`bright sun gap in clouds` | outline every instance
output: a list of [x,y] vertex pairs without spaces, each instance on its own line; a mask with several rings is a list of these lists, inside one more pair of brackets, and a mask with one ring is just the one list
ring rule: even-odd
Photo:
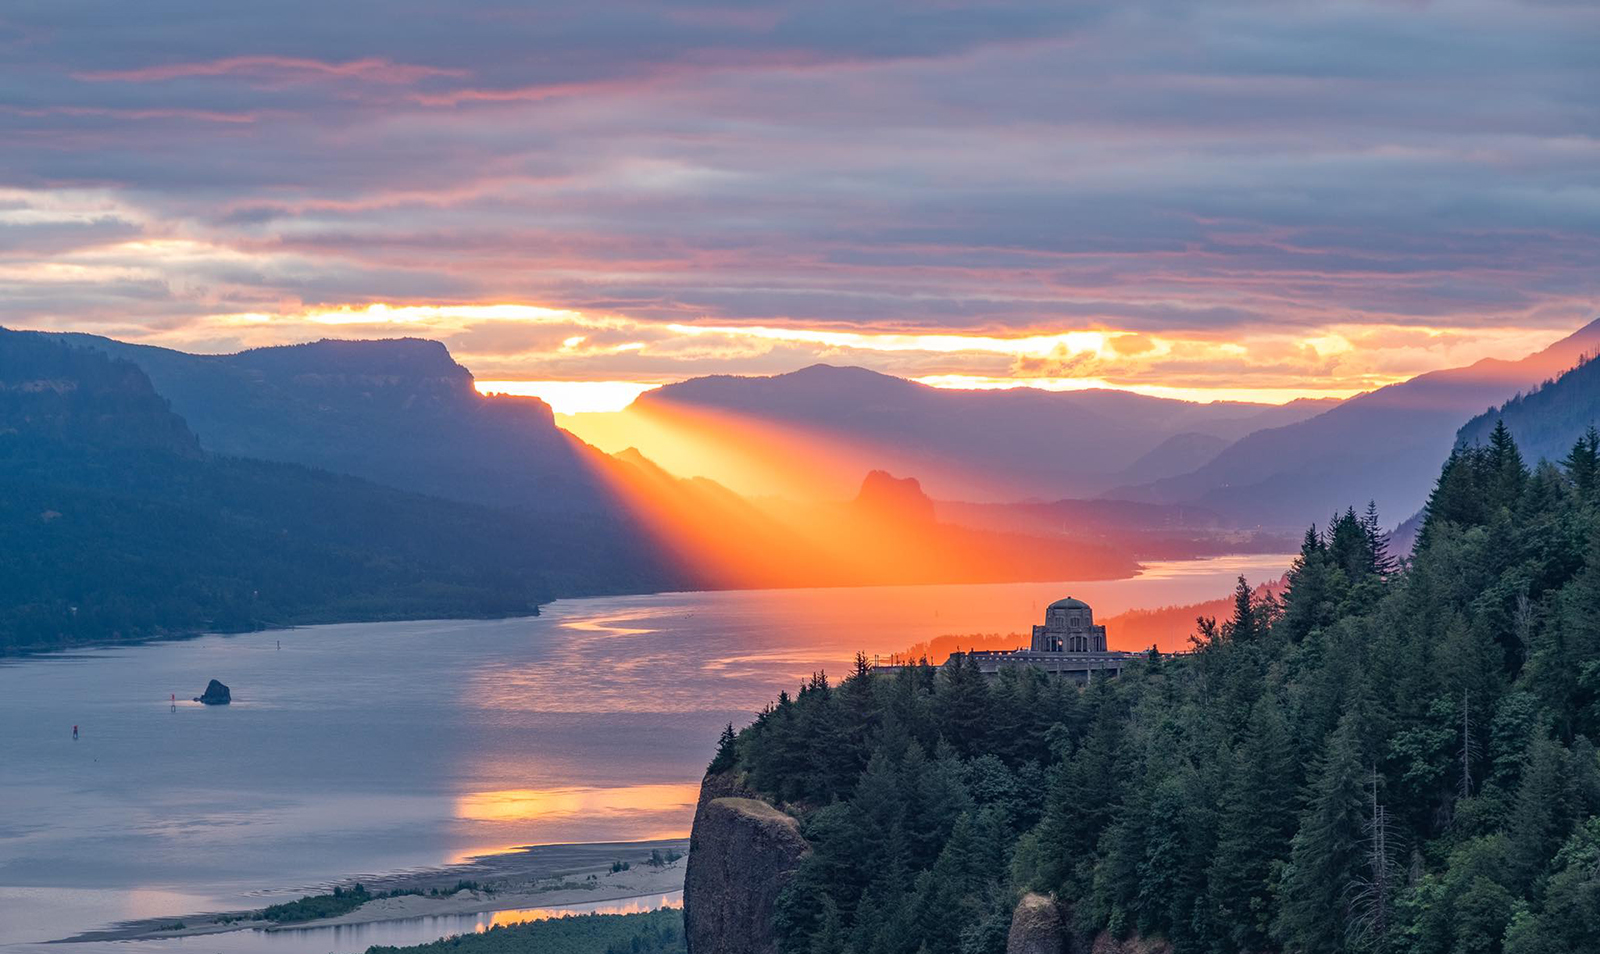
[[[484,373],[478,391],[538,397],[563,415],[620,412],[646,390],[702,374],[771,375],[817,363],[860,366],[939,388],[969,390],[1027,387],[1052,391],[1110,389],[1202,403],[1229,401],[1280,404],[1302,398],[1341,399],[1439,368],[1464,366],[1485,357],[1529,354],[1565,334],[1565,330],[1493,326],[1467,328],[1348,324],[1256,328],[1228,339],[1196,332],[1148,332],[1102,326],[1003,332],[874,328],[848,329],[787,324],[687,323],[622,313],[513,302],[437,304],[376,302],[290,311],[213,314],[199,323],[215,337],[217,351],[326,337],[361,338],[407,335],[441,340],[463,366]],[[140,343],[193,348],[194,328],[145,336]]]
[[658,387],[660,383],[647,383],[622,381],[478,380],[475,387],[481,394],[502,394],[537,397],[549,405],[556,414],[568,414],[621,411],[643,392]]

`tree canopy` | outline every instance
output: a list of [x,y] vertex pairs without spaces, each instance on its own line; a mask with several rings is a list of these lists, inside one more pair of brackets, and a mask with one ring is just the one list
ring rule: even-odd
[[1082,688],[1029,670],[1006,670],[990,682],[965,658],[874,674],[864,660],[838,685],[819,674],[722,740],[716,764],[798,816],[813,850],[780,900],[776,920],[785,954],[976,954],[1003,951],[1011,908],[1022,890],[1050,892],[1068,907],[1076,931],[1165,938],[1179,954],[1230,954],[1237,951],[1522,954],[1600,951],[1600,534],[1593,438],[1584,436],[1563,464],[1530,466],[1502,427],[1485,446],[1459,449],[1441,469],[1414,555],[1402,564],[1386,552],[1376,512],[1348,510],[1307,533],[1280,602],[1255,598],[1242,580],[1230,620],[1200,620],[1193,654],[1140,658],[1117,677]]

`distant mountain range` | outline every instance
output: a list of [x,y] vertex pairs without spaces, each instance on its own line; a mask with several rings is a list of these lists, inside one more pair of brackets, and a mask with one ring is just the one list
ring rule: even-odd
[[[556,596],[682,588],[1107,578],[1132,573],[1136,561],[1280,547],[1279,528],[1323,518],[1329,510],[1374,498],[1391,518],[1416,511],[1454,440],[1471,443],[1503,416],[1531,456],[1560,457],[1600,408],[1600,370],[1579,361],[1600,347],[1600,322],[1531,357],[1437,372],[1339,403],[1197,405],[1118,392],[944,391],[859,369],[817,366],[769,378],[702,377],[644,395],[626,415],[649,441],[608,455],[561,429],[547,406],[533,398],[483,397],[442,345],[422,340],[330,341],[207,357],[88,336],[0,331],[0,606],[0,648],[326,620],[520,613]],[[693,473],[700,462],[765,479],[833,486],[837,492],[795,498],[750,496]],[[1091,500],[1073,496],[1132,476],[1142,478]]]
[[1463,421],[1563,373],[1600,348],[1599,319],[1540,352],[1519,360],[1485,359],[1467,367],[1433,372],[1352,398],[1309,419],[1257,431],[1235,442],[1205,465],[1187,474],[1111,491],[1107,497],[1163,503],[1192,503],[1218,513],[1230,522],[1284,525],[1323,520],[1330,511],[1375,500],[1382,515],[1397,522],[1416,512],[1425,501]]
[[[821,496],[841,497],[871,468],[918,476],[935,498],[991,502],[1090,496],[1124,484],[1149,481],[1195,469],[1233,441],[1256,430],[1299,421],[1326,410],[1336,401],[1302,400],[1282,406],[1228,402],[1206,404],[1157,398],[1116,390],[1053,392],[1030,388],[978,391],[939,389],[861,368],[818,365],[770,377],[708,376],[647,391],[619,416],[575,415],[569,424],[577,433],[602,445],[627,442],[674,470],[700,464],[702,472],[750,494],[793,490],[782,482],[800,473]],[[767,467],[745,467],[737,455],[760,456]]]
[[334,620],[503,615],[533,612],[539,603],[567,593],[633,591],[694,582],[691,575],[662,562],[605,521],[580,515],[523,514],[429,497],[307,467],[209,453],[137,367],[102,351],[75,347],[58,337],[0,330],[0,539],[0,652],[204,630],[227,630]]
[[102,337],[72,334],[59,336],[68,343],[96,349],[137,365],[211,453],[301,464],[356,476],[419,493],[532,512],[603,513],[612,505],[597,472],[606,466],[604,456],[556,426],[549,407],[535,398],[478,394],[469,371],[455,362],[442,344],[428,340],[323,341],[220,355],[201,355],[125,343]]
[[[1463,368],[1440,370],[1342,401],[1297,401],[1283,406],[1175,401],[1109,390],[1049,392],[1026,388],[990,391],[936,389],[867,370],[820,365],[769,377],[708,376],[647,391],[620,415],[576,415],[561,421],[602,446],[626,440],[672,471],[709,475],[745,492],[844,496],[867,468],[918,476],[934,498],[973,506],[941,505],[942,517],[998,528],[1037,518],[1060,523],[1087,499],[1141,503],[1176,509],[1145,511],[1143,525],[1257,527],[1276,533],[1326,519],[1331,511],[1376,501],[1383,517],[1398,522],[1421,507],[1463,421],[1563,373],[1600,347],[1599,320],[1543,350],[1520,360],[1487,359]],[[1022,501],[1036,505],[1011,509],[980,506]]]
[[858,481],[855,499],[801,502],[743,497],[710,480],[677,477],[636,451],[606,456],[556,427],[548,408],[536,399],[483,398],[442,346],[426,341],[324,342],[211,357],[129,345],[103,338],[0,330],[0,526],[8,545],[0,556],[0,651],[188,632],[338,620],[517,614],[559,596],[666,589],[1108,578],[1136,570],[1135,547],[1108,534],[1069,533],[1052,526],[956,525],[910,480],[875,472]]

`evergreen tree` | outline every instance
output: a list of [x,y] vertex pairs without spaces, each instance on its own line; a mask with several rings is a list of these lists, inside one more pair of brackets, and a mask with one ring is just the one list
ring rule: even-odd
[[1520,496],[1529,475],[1527,468],[1512,436],[1504,421],[1500,419],[1491,433],[1488,448],[1487,466],[1490,478],[1491,500],[1493,506],[1514,506]]
[[708,768],[708,774],[718,774],[726,771],[734,767],[738,760],[737,743],[737,737],[731,722],[726,725],[719,739],[716,752],[713,759]]
[[1460,526],[1475,526],[1483,523],[1486,515],[1486,489],[1480,476],[1485,458],[1481,448],[1456,448],[1442,467],[1440,476],[1424,508],[1424,519],[1418,535],[1415,551],[1419,553],[1429,549],[1441,524],[1454,524]]
[[1328,570],[1326,549],[1314,524],[1306,532],[1300,551],[1291,566],[1283,599],[1284,609],[1280,625],[1281,633],[1292,642],[1298,642],[1332,621],[1334,610],[1334,587]]
[[1297,762],[1293,744],[1277,704],[1269,697],[1262,699],[1252,715],[1247,736],[1232,755],[1230,776],[1219,815],[1217,845],[1208,875],[1211,923],[1217,925],[1216,954],[1235,951],[1262,950],[1269,944],[1272,918],[1271,877],[1276,866],[1286,860],[1296,825],[1295,802]]
[[940,731],[946,740],[964,756],[978,755],[987,750],[989,731],[989,692],[986,679],[968,654],[956,654],[940,671],[934,695],[935,706],[941,717]]
[[1277,934],[1291,949],[1306,954],[1336,954],[1342,950],[1342,938],[1349,924],[1353,887],[1358,883],[1365,858],[1363,848],[1366,813],[1365,785],[1356,721],[1347,714],[1329,739],[1308,795],[1308,805],[1292,843],[1290,864],[1284,878]]
[[1544,898],[1543,909],[1536,912],[1524,911],[1513,923],[1506,937],[1505,954],[1589,954],[1600,949],[1600,818],[1590,818],[1565,844],[1555,860]]
[[1331,521],[1327,544],[1328,557],[1332,564],[1343,572],[1350,582],[1362,581],[1378,573],[1378,555],[1375,551],[1373,539],[1353,508],[1349,508]]
[[1265,627],[1258,619],[1257,611],[1252,600],[1252,591],[1245,577],[1241,574],[1237,579],[1234,595],[1234,607],[1232,619],[1224,624],[1222,630],[1224,638],[1232,642],[1251,643],[1265,636]]
[[845,940],[843,923],[838,908],[825,892],[821,897],[821,913],[809,947],[809,954],[836,954],[844,950]]
[[1395,560],[1388,553],[1388,544],[1382,526],[1375,501],[1369,500],[1367,508],[1361,519],[1362,528],[1367,538],[1367,547],[1371,555],[1373,573],[1380,577],[1386,577],[1393,573],[1396,567]]
[[1588,500],[1593,499],[1600,476],[1600,433],[1592,423],[1575,443],[1572,449],[1562,463],[1568,477],[1573,483],[1582,499]]
[[1567,836],[1571,824],[1572,798],[1566,764],[1566,749],[1542,734],[1532,740],[1526,757],[1511,819],[1508,846],[1508,862],[1516,884],[1525,888],[1533,884]]

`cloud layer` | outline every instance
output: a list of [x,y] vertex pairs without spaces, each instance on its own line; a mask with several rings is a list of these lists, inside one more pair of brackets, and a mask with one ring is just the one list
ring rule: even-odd
[[[1600,311],[1600,9],[1586,3],[1430,2],[886,2],[485,3],[81,3],[17,0],[0,17],[0,323],[86,330],[210,351],[338,333],[438,335],[485,377],[665,380],[708,371],[775,371],[825,357],[948,382],[1034,381],[1263,394],[1345,393],[1445,364],[1540,346]],[[1027,342],[1097,331],[1093,348]]]

